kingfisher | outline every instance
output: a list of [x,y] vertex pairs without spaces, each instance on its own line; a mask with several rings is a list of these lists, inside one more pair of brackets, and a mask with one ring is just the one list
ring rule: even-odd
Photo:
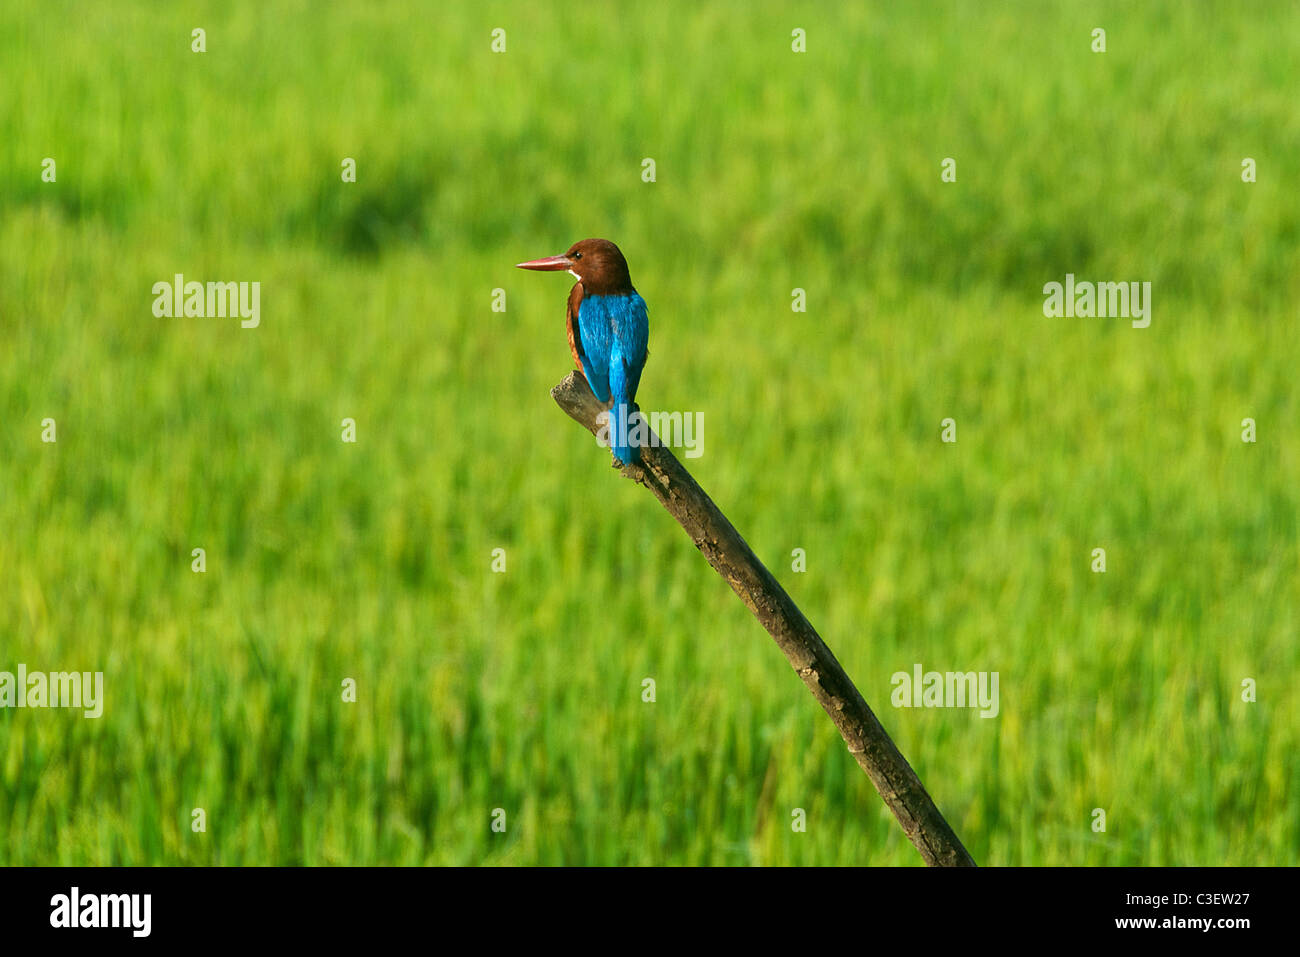
[[569,346],[574,359],[596,398],[603,403],[612,403],[610,414],[611,443],[615,459],[621,467],[641,461],[641,450],[628,434],[629,414],[636,410],[635,397],[648,352],[648,317],[646,304],[632,284],[627,263],[619,248],[609,240],[595,238],[578,241],[565,254],[518,263],[519,268],[544,271],[567,271],[578,280],[568,295],[566,318]]

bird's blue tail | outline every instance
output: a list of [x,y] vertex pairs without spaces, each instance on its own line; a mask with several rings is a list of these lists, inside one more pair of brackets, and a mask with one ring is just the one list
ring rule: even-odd
[[629,432],[635,430],[635,426],[628,420],[635,415],[639,415],[636,405],[623,395],[616,393],[614,404],[610,411],[610,423],[611,443],[614,456],[624,465],[634,464],[641,461],[641,450],[635,441],[636,437],[629,436]]

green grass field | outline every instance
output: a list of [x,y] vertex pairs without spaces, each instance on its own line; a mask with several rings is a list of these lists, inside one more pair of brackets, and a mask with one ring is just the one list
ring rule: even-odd
[[[651,311],[643,407],[703,413],[706,454],[686,463],[816,624],[980,864],[1300,864],[1298,304],[1300,300],[1300,20],[1292,3],[725,4],[565,5],[79,4],[23,1],[0,15],[0,671],[103,671],[104,716],[54,709],[0,709],[0,864],[920,864],[920,859],[771,640],[647,492],[624,480],[547,393],[571,366],[562,323],[569,278],[513,269],[589,235],[616,240]],[[890,707],[891,674],[924,668],[1000,673],[1000,713]],[[152,284],[185,278],[261,282],[261,321],[154,317]],[[1043,316],[1044,282],[1152,281],[1152,323]]]

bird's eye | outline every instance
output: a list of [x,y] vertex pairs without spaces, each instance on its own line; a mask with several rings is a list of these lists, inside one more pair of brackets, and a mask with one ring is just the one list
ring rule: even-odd
[[575,252],[573,255],[573,259],[577,260],[582,258],[582,253],[580,252]]

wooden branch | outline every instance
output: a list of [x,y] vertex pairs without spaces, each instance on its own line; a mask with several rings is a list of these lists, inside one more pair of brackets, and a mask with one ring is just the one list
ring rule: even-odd
[[[642,449],[642,464],[623,468],[623,475],[649,488],[673,517],[681,524],[703,555],[765,627],[814,696],[834,722],[858,764],[862,767],[928,866],[976,866],[974,862],[840,664],[793,601],[719,509],[667,447],[656,445]],[[605,410],[580,374],[571,373],[551,391],[561,409],[594,434],[600,430],[596,417]]]

